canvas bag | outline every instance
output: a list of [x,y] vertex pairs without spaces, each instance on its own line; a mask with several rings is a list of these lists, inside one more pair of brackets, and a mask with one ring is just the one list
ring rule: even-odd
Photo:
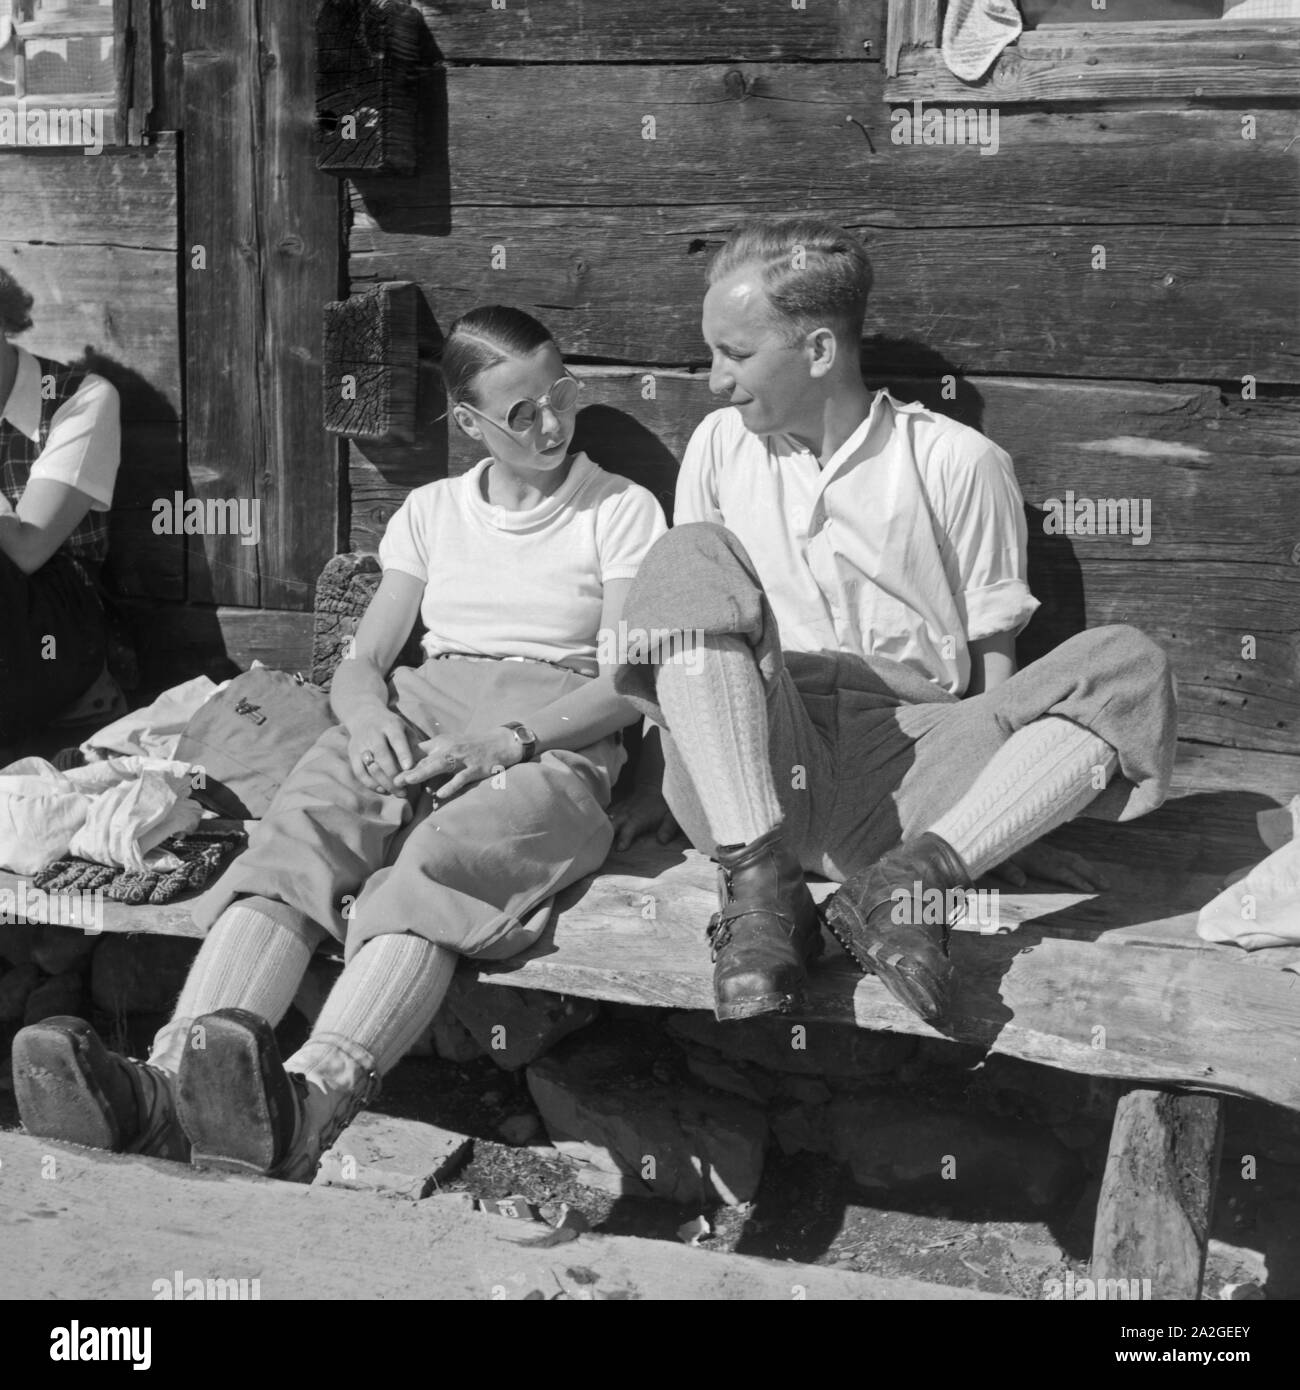
[[203,769],[202,784],[194,786],[190,796],[220,815],[240,819],[262,818],[292,768],[325,731],[337,724],[325,692],[299,674],[259,667],[241,674],[203,704],[188,721],[173,756],[176,760],[195,764]]

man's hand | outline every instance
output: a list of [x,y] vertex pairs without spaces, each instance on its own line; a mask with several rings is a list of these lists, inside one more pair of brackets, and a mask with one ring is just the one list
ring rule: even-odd
[[654,830],[658,844],[668,844],[679,832],[679,828],[659,790],[652,787],[637,787],[630,796],[613,805],[608,813],[615,830],[614,849],[620,852],[628,849],[637,837]]
[[1104,891],[1110,886],[1104,876],[1085,858],[1077,853],[1053,847],[1044,841],[1038,841],[1009,858],[991,872],[1017,889],[1024,888],[1029,878],[1060,885],[1082,892],[1091,893]]
[[469,786],[514,766],[523,760],[523,748],[511,730],[502,727],[477,735],[446,736],[439,735],[417,744],[424,755],[416,765],[396,776],[393,780],[398,787],[405,787],[443,777],[450,779],[432,794],[437,801],[445,801]]

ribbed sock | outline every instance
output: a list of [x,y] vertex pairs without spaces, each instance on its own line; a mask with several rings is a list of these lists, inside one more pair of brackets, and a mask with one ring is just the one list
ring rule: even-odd
[[[285,1064],[287,1070],[305,1074],[310,1082],[334,1084],[356,1066],[355,1048],[373,1057],[375,1070],[381,1075],[392,1069],[431,1024],[445,996],[458,961],[457,953],[412,934],[386,934],[370,939],[349,963],[327,998],[309,1040]],[[342,1051],[334,1039],[348,1040],[354,1048]]]
[[696,650],[668,655],[661,663],[657,680],[658,699],[673,738],[683,758],[717,844],[745,845],[776,827],[783,818],[769,765],[768,730],[764,693],[751,648],[739,638],[710,635]]
[[275,1025],[283,1018],[296,994],[314,950],[327,933],[284,905],[251,896],[231,904],[213,925],[191,967],[170,1021],[155,1037],[149,1064],[176,1074],[190,1026],[195,1018],[222,1008],[245,1008]]
[[954,807],[928,828],[955,850],[975,879],[1075,816],[1096,797],[1119,765],[1117,754],[1109,744],[1089,730],[1060,717],[1048,716],[1030,723],[1013,734],[980,773],[973,785]]

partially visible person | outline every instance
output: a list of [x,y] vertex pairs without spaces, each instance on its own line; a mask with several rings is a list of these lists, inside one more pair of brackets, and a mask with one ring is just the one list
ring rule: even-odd
[[6,270],[0,269],[0,613],[0,748],[27,737],[82,697],[105,671],[107,619],[99,594],[99,574],[108,549],[108,520],[120,458],[119,399],[114,386],[99,375],[29,353],[9,339],[31,328],[33,299]]
[[[607,808],[626,755],[618,733],[637,713],[615,690],[605,634],[618,632],[623,602],[643,557],[667,527],[654,495],[572,449],[580,386],[544,325],[514,307],[489,305],[472,310],[450,326],[440,365],[454,421],[485,453],[471,472],[415,488],[389,522],[379,549],[383,579],[333,680],[330,701],[339,720],[296,765],[241,855],[191,910],[205,937],[174,1010],[145,1064],[112,1054],[85,1020],[61,1016],[24,1028],[14,1041],[13,1087],[29,1134],[297,1181],[310,1181],[321,1155],[436,1016],[460,958],[507,959],[531,945],[546,927],[553,895],[602,865],[615,834]],[[282,1060],[272,1030],[289,1009],[316,947],[330,940],[346,944],[346,965],[303,1048]],[[422,667],[393,666],[419,615],[426,626]]]

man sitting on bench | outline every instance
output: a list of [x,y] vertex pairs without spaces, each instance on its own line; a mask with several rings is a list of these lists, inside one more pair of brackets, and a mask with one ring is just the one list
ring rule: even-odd
[[853,958],[922,1018],[942,1026],[953,1003],[948,922],[907,910],[907,905],[945,900],[1094,803],[1089,815],[1125,821],[1157,808],[1166,794],[1174,757],[1176,716],[1172,676],[1163,650],[1132,626],[1108,626],[1081,633],[1017,674],[1013,641],[1038,606],[1026,584],[1026,519],[1010,456],[976,430],[862,384],[859,351],[871,274],[864,245],[841,228],[809,218],[755,221],[738,230],[710,266],[701,328],[712,355],[710,387],[730,404],[704,418],[689,443],[678,482],[674,529],[654,545],[632,585],[625,614],[629,630],[674,636],[647,660],[623,663],[615,685],[664,730],[665,798],[693,843],[720,864],[719,911],[709,924],[717,1017],[723,1020],[799,1009],[806,964],[821,950],[819,920],[802,869],[843,883],[825,909],[825,921]]

